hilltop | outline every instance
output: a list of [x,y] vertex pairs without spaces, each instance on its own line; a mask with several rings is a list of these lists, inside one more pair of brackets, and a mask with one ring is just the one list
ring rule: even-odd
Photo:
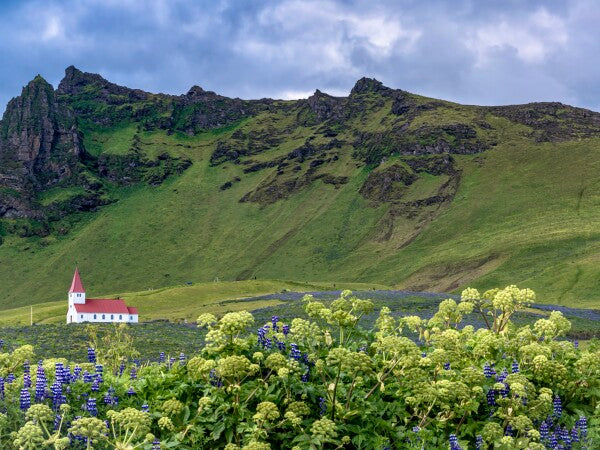
[[7,106],[0,127],[0,309],[63,299],[76,260],[97,295],[153,289],[196,281],[263,279],[328,280],[375,283],[422,291],[454,291],[468,284],[483,288],[514,283],[533,288],[545,302],[593,306],[600,300],[598,256],[600,223],[598,172],[600,164],[600,114],[555,102],[492,107],[462,105],[390,88],[375,79],[360,78],[347,97],[334,97],[318,90],[306,100],[235,100],[195,86],[181,96],[154,94],[117,85],[99,76],[68,67],[57,90],[38,75]]

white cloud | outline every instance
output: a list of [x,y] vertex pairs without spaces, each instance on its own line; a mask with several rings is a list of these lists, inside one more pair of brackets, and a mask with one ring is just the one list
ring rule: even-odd
[[[396,51],[406,53],[411,51],[421,35],[422,31],[404,26],[398,18],[386,11],[371,10],[365,11],[352,10],[332,1],[307,1],[289,0],[263,9],[258,15],[257,23],[250,22],[240,34],[234,48],[239,53],[253,56],[269,62],[284,61],[289,64],[303,65],[311,72],[341,69],[352,70],[351,56],[353,50],[360,49],[365,50],[371,58],[378,59],[386,58]],[[261,33],[260,30],[275,32],[276,38],[269,32]]]
[[515,18],[501,20],[497,23],[480,26],[466,39],[465,44],[477,56],[477,67],[483,67],[490,63],[496,54],[506,50],[512,50],[519,59],[526,63],[532,64],[541,63],[552,53],[565,47],[568,41],[569,35],[563,19],[551,14],[542,7],[522,20]]

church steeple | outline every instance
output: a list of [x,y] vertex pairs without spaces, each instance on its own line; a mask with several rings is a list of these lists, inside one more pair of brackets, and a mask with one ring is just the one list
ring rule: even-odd
[[76,304],[86,304],[86,297],[85,290],[83,286],[79,272],[77,266],[73,276],[72,283],[70,289],[68,293],[69,303],[70,307]]
[[69,292],[68,291],[69,294],[74,293],[85,293],[85,291],[82,284],[79,272],[77,267],[76,266],[71,286]]

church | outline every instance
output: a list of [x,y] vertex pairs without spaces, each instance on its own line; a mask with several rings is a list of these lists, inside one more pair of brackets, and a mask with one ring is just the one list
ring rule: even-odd
[[86,299],[86,295],[78,269],[76,268],[68,295],[68,300],[67,323],[95,322],[106,323],[117,323],[119,322],[138,323],[138,312],[136,307],[127,307],[124,301],[120,299]]

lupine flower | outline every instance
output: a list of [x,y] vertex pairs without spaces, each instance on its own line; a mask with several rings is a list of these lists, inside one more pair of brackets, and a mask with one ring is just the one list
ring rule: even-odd
[[181,352],[179,356],[180,365],[185,365],[186,358],[185,353]]
[[31,406],[31,395],[28,389],[24,388],[22,388],[20,394],[20,406],[21,410],[25,411],[26,410]]
[[95,378],[92,383],[91,390],[91,391],[95,392],[99,392],[100,388],[100,384],[97,378]]
[[82,372],[82,368],[79,366],[75,366],[75,367],[73,371],[73,378],[72,376],[73,381],[78,379],[81,375]]
[[286,324],[282,326],[282,331],[285,337],[286,336],[289,334],[290,330],[290,326],[287,324]]
[[0,350],[2,350],[5,342],[4,341],[3,339],[0,339]]
[[212,386],[219,387],[221,387],[223,383],[222,382],[220,378],[216,375],[216,372],[213,368],[209,373],[210,382]]
[[446,362],[445,364],[444,362],[444,370],[450,370],[450,362]]
[[281,351],[285,351],[286,346],[284,345],[286,344],[280,341],[278,341],[277,344],[278,349]]
[[23,384],[25,388],[27,388],[31,387],[31,378],[29,374],[30,373],[24,373],[23,378]]
[[128,395],[131,396],[135,395],[136,393],[133,387],[129,387],[128,391],[127,392]]
[[320,415],[323,416],[325,415],[327,411],[327,407],[325,398],[321,397],[319,397],[319,401]]
[[37,378],[36,377],[35,398],[35,402],[41,402],[44,398],[47,385],[47,381],[44,369],[41,361],[39,361],[36,374]]
[[484,375],[487,379],[491,378],[494,374],[489,364],[485,362],[483,370]]
[[177,360],[173,357],[172,357],[170,358],[169,359],[169,367],[172,367],[174,363]]
[[159,363],[164,363],[165,361],[165,352],[160,352],[159,357]]
[[104,397],[103,400],[106,405],[108,405],[112,404],[112,395],[108,392],[107,392]]
[[4,388],[5,390],[4,383],[4,378],[2,377],[0,377],[0,400],[4,399],[4,393],[5,395]]
[[291,348],[290,357],[296,360],[300,360],[301,356],[301,353],[298,348],[298,345],[294,343],[291,343],[290,346]]
[[506,426],[505,432],[505,436],[513,436],[513,430],[511,425],[510,424]]
[[496,405],[495,398],[495,390],[491,389],[487,392],[487,402],[489,406],[494,406]]
[[539,431],[540,431],[540,439],[543,441],[548,439],[549,435],[549,426],[547,422],[546,421],[542,421]]
[[450,450],[462,450],[462,447],[459,445],[457,436],[454,434],[450,434],[449,439],[450,446]]
[[53,407],[56,411],[62,402],[63,393],[62,392],[62,387],[61,383],[57,380],[52,385],[50,389],[50,390],[52,394],[52,399]]
[[131,368],[130,375],[130,379],[133,380],[137,379],[137,370],[135,366],[132,366]]
[[587,430],[588,432],[587,424],[587,420],[585,416],[580,416],[580,417],[576,422],[576,426],[579,430],[580,436],[583,441],[587,436]]
[[6,376],[6,381],[8,384],[12,384],[14,381],[16,377],[15,376],[13,373],[9,373],[7,377]]
[[476,438],[475,446],[476,450],[482,450],[483,448],[483,438],[481,435],[477,435]]
[[155,439],[152,444],[152,450],[161,450],[161,448],[160,441],[157,439]]
[[553,403],[553,409],[554,415],[557,419],[561,417],[562,413],[562,403],[560,398],[557,394],[554,398]]
[[56,430],[54,431],[58,430],[58,428],[62,419],[61,415],[59,414],[55,414],[53,429]]
[[419,426],[415,426],[412,428],[412,432],[417,433],[419,433],[421,430]]
[[94,382],[95,377],[94,377],[86,370],[83,374],[83,381],[86,383],[91,383],[93,380]]
[[301,381],[307,383],[309,379],[310,371],[308,368],[305,373],[301,376]]
[[125,363],[122,361],[119,366],[119,369],[118,376],[122,376],[123,372],[124,374],[125,367]]
[[579,342],[580,341],[576,340],[574,342],[574,346],[577,350],[579,347]]
[[279,328],[277,324],[279,320],[279,317],[277,316],[272,316],[271,320],[272,324],[273,331],[278,331]]
[[96,363],[96,356],[94,348],[90,348],[92,347],[88,348],[88,361],[91,363]]
[[148,413],[150,410],[149,405],[146,403],[144,403],[141,407],[142,412],[144,412]]
[[23,372],[27,374],[30,374],[30,364],[28,360],[26,360],[23,364]]
[[517,361],[515,359],[512,364],[512,373],[519,373],[519,365]]
[[93,416],[97,416],[98,412],[97,408],[96,399],[94,398],[89,398],[87,401],[86,408],[89,413]]

